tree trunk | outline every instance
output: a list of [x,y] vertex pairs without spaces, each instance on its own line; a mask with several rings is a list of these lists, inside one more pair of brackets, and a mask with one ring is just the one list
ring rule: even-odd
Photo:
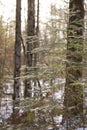
[[14,93],[13,100],[17,100],[19,97],[20,82],[20,74],[21,60],[21,0],[16,0],[16,24],[15,39],[15,44],[14,59]]
[[[37,21],[36,34],[36,42],[34,44],[34,48],[40,47],[39,46],[39,36],[38,38],[39,34],[39,0],[37,0]],[[36,66],[37,62],[39,56],[37,52],[35,53],[34,54],[34,68]],[[34,70],[36,70],[35,68]]]
[[[27,58],[26,63],[28,68],[29,67],[30,70],[33,64],[33,55],[31,51],[33,50],[33,42],[34,38],[33,40],[35,33],[35,0],[28,0],[28,13],[27,28],[27,38],[28,36],[27,43]],[[31,83],[31,79],[29,78],[28,77],[25,81],[25,88],[24,97],[26,98],[27,97],[31,97],[31,94],[33,93],[30,92],[32,88]],[[26,70],[27,73],[28,71],[30,76],[32,71],[29,71],[27,68]]]
[[67,39],[68,39],[67,48],[67,56],[66,73],[66,79],[65,92],[65,96],[64,103],[66,111],[65,113],[66,118],[71,118],[77,115],[78,117],[83,111],[83,88],[81,84],[82,78],[82,64],[83,44],[83,37],[84,19],[84,0],[70,0],[69,5],[69,18]]
[[39,31],[39,8],[40,4],[39,0],[37,0],[37,26],[36,31],[36,35],[38,35]]

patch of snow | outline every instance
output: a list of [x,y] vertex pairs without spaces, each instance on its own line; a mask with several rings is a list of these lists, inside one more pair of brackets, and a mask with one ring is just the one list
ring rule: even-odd
[[59,91],[54,93],[53,98],[56,99],[61,99],[64,92],[64,90],[63,89],[59,90]]
[[11,94],[13,93],[13,83],[9,82],[8,82],[4,84],[3,85],[3,89],[4,93]]
[[56,83],[54,84],[61,84],[65,83],[65,78],[56,78],[54,82]]
[[13,111],[13,107],[11,98],[7,97],[8,98],[2,98],[1,101],[0,114],[0,119],[1,117],[0,123],[1,123],[10,116]]
[[62,122],[62,115],[54,117],[54,121],[58,124]]
[[87,130],[87,128],[78,128],[75,130]]

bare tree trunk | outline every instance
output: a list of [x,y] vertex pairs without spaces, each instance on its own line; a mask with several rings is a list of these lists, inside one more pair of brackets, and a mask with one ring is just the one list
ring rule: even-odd
[[[34,44],[34,48],[40,47],[39,46],[39,37],[38,39],[39,31],[39,0],[37,0],[37,21],[36,34],[37,38],[36,36],[36,42]],[[38,56],[37,52],[35,53],[34,54],[34,68],[36,66],[38,58]],[[35,70],[36,70],[36,69],[35,68]]]
[[83,88],[81,84],[82,78],[82,66],[83,44],[83,37],[84,19],[84,0],[70,0],[69,5],[69,16],[68,31],[68,35],[67,52],[67,56],[66,73],[66,79],[65,94],[65,98],[64,103],[66,110],[66,118],[70,118],[81,115],[83,112]]
[[[33,64],[33,55],[31,51],[33,50],[33,38],[35,34],[35,0],[28,0],[28,12],[27,27],[27,38],[28,36],[27,43],[27,58],[26,63],[28,68],[31,69],[31,68]],[[27,97],[31,97],[31,94],[33,93],[29,92],[32,90],[31,82],[31,78],[27,78],[25,81],[25,88],[24,97],[26,98]],[[26,69],[26,72],[29,72],[29,77],[31,74],[31,70]]]
[[[36,84],[38,84],[38,86],[41,90],[41,86],[38,78],[37,77],[37,70],[36,66],[39,59],[39,55],[37,51],[35,54],[34,52],[34,68],[35,66],[34,71],[35,75],[34,86],[34,90],[36,88]],[[36,21],[37,19],[36,23],[37,21],[36,32],[36,42],[34,44],[34,48],[38,48],[39,46],[39,8],[40,4],[39,0],[37,0],[37,17]],[[34,96],[36,96],[36,92],[34,92]]]
[[38,35],[39,31],[39,8],[40,4],[39,0],[37,0],[37,26],[36,31],[36,35]]
[[14,55],[14,93],[13,100],[15,100],[16,101],[19,97],[20,83],[20,74],[21,60],[21,0],[16,0],[16,24],[15,39],[15,46],[14,50],[15,48]]

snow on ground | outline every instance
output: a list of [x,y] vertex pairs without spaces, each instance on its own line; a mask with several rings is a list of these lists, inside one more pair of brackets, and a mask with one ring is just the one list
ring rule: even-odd
[[[13,111],[12,96],[13,95],[8,95],[4,97],[1,99],[0,115],[0,123],[3,123],[5,120],[6,119],[10,116]],[[54,92],[53,97],[53,99],[57,100],[63,103],[63,99],[64,87],[60,88],[62,89],[57,90],[57,92]],[[6,83],[6,87],[3,88],[5,94],[7,91],[7,94],[13,93],[12,84],[10,83]],[[56,78],[58,79],[55,79],[54,83],[56,84],[54,85],[60,84],[64,84],[65,83],[65,79],[60,78]],[[84,103],[85,101],[84,105],[87,109],[87,88],[85,88],[84,91]],[[59,123],[60,123],[62,119],[62,115],[54,117],[55,122],[59,125]],[[41,89],[44,91],[46,87],[47,88],[49,89],[50,87],[49,86],[49,82],[46,81],[44,84],[44,88]],[[75,129],[78,130],[87,130],[87,128],[77,128],[79,129]],[[65,127],[64,129],[61,125],[59,130],[65,130]],[[22,94],[23,92],[23,88],[24,90],[23,84],[22,82],[22,88],[21,86],[22,90]],[[43,86],[43,82],[41,79],[40,84],[41,82],[41,86]]]
[[77,130],[87,130],[87,128],[77,128]]
[[13,111],[12,108],[13,110],[12,100],[10,96],[10,98],[8,97],[4,97],[6,98],[2,98],[1,102],[0,113],[0,123],[2,123],[10,116]]

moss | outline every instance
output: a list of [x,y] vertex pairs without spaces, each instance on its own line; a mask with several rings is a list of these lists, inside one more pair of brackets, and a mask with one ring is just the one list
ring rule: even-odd
[[33,123],[35,120],[35,113],[33,112],[29,112],[27,116],[25,117],[24,122],[25,123]]

